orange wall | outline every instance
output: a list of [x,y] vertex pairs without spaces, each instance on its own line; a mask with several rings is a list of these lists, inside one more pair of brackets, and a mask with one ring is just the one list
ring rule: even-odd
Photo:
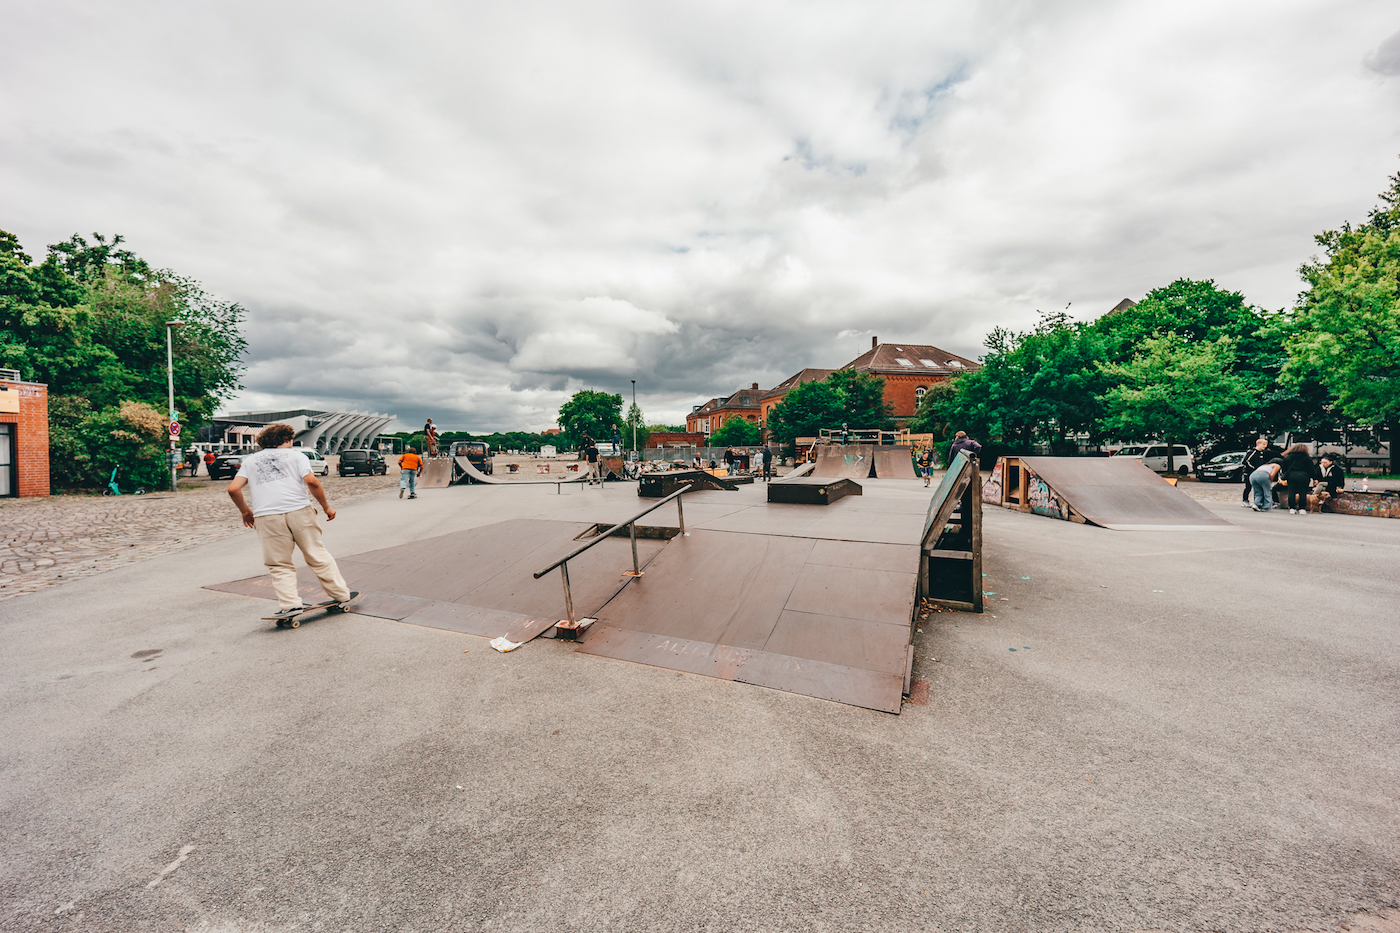
[[893,419],[902,422],[913,417],[917,410],[916,389],[921,386],[929,388],[948,379],[945,375],[934,375],[914,372],[909,374],[901,373],[884,373],[876,374],[885,379],[884,400],[890,405]]

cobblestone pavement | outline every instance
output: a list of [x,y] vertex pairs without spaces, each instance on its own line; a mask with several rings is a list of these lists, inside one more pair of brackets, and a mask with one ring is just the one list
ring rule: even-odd
[[[227,481],[212,481],[202,476],[195,479],[181,478],[179,493],[159,492],[137,497],[65,496],[12,500],[0,506],[0,601],[134,562],[237,534],[245,529],[226,494]],[[388,494],[398,483],[397,469],[392,464],[387,475],[374,477],[329,475],[321,478],[333,508],[364,498]]]

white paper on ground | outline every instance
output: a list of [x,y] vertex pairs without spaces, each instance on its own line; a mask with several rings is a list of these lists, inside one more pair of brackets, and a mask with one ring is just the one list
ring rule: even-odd
[[522,643],[518,643],[512,642],[503,636],[491,639],[490,646],[503,653],[511,651],[519,647]]

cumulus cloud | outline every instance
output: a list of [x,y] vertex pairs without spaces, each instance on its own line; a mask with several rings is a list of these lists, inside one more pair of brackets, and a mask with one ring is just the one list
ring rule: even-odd
[[1029,326],[1039,309],[1100,310],[1181,276],[1212,277],[1270,308],[1290,302],[1315,232],[1365,215],[1400,151],[1393,123],[1375,118],[1400,104],[1395,53],[1391,5],[1363,0],[1344,9],[1300,2],[1142,4],[1118,0],[987,0],[974,4],[800,2],[526,2],[494,5],[422,0],[384,7],[256,0],[223,7],[148,0],[116,6],[57,0],[11,10],[0,80],[17,92],[0,99],[0,222],[35,252],[75,231],[122,232],[140,254],[250,308],[248,389],[231,407],[348,406],[477,430],[548,426],[568,393],[584,386],[626,393],[635,377],[642,406],[654,418],[677,419],[696,402],[754,380],[769,385],[805,366],[839,366],[881,339],[927,342],[973,357],[993,325]]

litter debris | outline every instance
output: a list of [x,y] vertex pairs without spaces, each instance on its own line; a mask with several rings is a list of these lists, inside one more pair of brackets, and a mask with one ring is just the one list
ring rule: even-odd
[[491,639],[490,646],[498,651],[505,653],[520,647],[521,643],[512,642],[503,636]]
[[1031,576],[1024,576],[1020,579],[1027,581],[1031,580]]

